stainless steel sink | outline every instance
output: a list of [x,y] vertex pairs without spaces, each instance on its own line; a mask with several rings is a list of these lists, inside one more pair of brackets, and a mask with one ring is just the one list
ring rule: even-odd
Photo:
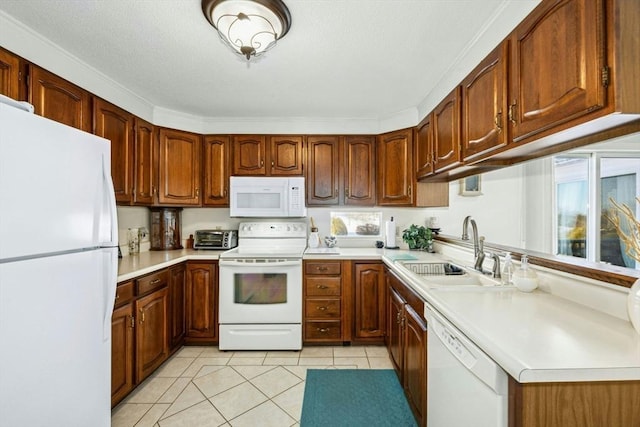
[[411,274],[421,281],[425,285],[429,287],[468,286],[495,286],[500,284],[499,280],[494,279],[475,271],[469,272],[466,268],[449,262],[402,261],[397,263],[405,268]]

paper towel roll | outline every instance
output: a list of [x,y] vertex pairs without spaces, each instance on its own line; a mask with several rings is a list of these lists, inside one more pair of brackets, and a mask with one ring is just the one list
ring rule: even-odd
[[385,226],[385,239],[387,248],[393,248],[397,247],[396,242],[396,223],[394,222],[392,217],[390,221],[386,221]]

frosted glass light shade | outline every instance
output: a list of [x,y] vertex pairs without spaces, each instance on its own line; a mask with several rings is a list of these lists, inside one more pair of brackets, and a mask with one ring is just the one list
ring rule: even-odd
[[275,45],[277,41],[287,33],[291,24],[290,14],[286,6],[279,0],[202,0],[203,12],[208,20],[216,29],[223,41],[237,53],[245,56],[248,60],[265,52]]

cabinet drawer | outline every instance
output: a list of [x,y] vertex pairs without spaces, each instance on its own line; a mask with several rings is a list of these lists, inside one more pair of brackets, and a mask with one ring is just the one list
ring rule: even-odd
[[134,294],[134,281],[129,281],[118,284],[116,291],[115,300],[115,304],[114,308],[119,307],[128,303],[133,300]]
[[305,274],[310,275],[339,275],[341,272],[341,262],[305,262]]
[[154,290],[159,289],[168,284],[169,275],[166,269],[159,272],[153,273],[143,277],[136,279],[137,293],[138,296],[142,295]]
[[305,324],[305,340],[341,340],[341,321],[307,321]]
[[305,301],[305,317],[310,318],[340,318],[340,307],[341,303],[340,299],[311,299]]
[[305,277],[305,295],[310,296],[341,296],[341,277]]

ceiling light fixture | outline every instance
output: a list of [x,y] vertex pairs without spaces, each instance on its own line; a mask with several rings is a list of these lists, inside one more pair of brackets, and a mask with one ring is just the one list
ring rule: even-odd
[[210,23],[217,31],[222,40],[237,53],[245,56],[248,61],[252,57],[257,57],[274,46],[278,39],[282,38],[288,31],[291,25],[291,18],[289,10],[281,0],[202,0],[202,9],[205,16]]

